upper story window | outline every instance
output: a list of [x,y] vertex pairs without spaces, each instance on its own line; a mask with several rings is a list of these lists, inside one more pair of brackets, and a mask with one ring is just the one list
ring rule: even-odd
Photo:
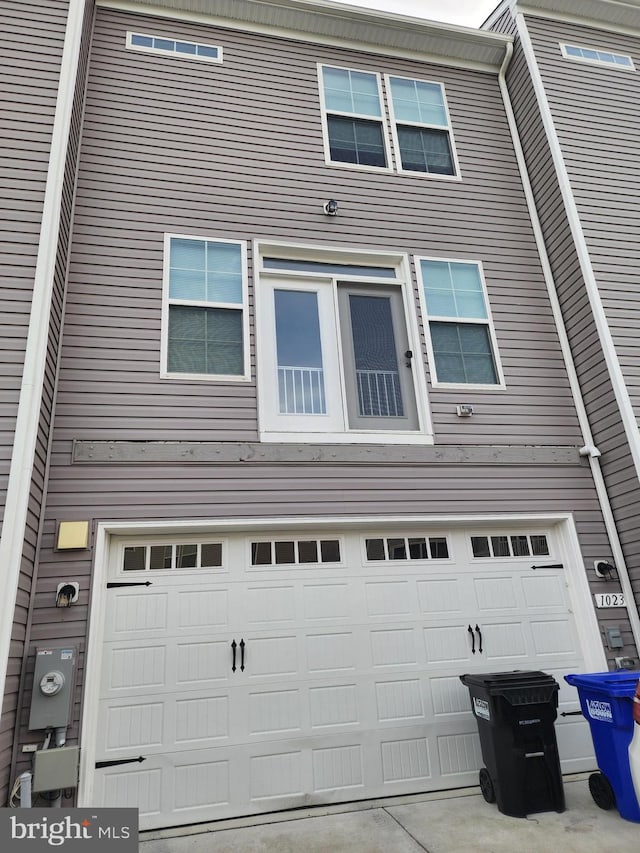
[[444,96],[444,90],[441,84],[398,77],[387,77],[387,85],[392,97],[390,101],[394,142],[399,157],[398,170],[451,176],[456,173],[451,142],[451,129]]
[[157,53],[176,58],[190,59],[216,63],[222,63],[222,47],[213,45],[139,33],[127,32],[126,46],[130,49],[145,52]]
[[635,67],[632,58],[629,56],[592,48],[560,43],[562,55],[566,58],[593,64],[604,65],[622,70],[629,70],[634,71]]
[[[438,83],[387,75],[383,81],[378,73],[328,66],[319,66],[324,136],[327,163],[390,171],[420,173],[442,177],[459,177],[451,128],[443,86]],[[388,142],[390,129],[393,146]]]
[[434,385],[504,386],[498,355],[494,329],[492,325],[485,285],[480,264],[475,262],[463,262],[424,258],[419,260],[418,268],[424,299],[424,311],[429,333],[427,337],[433,381]]
[[167,235],[165,249],[165,283],[164,287],[162,376],[203,379],[221,378],[234,379],[249,378],[247,332],[247,314],[246,253],[244,244],[240,242]]
[[349,253],[322,252],[314,258],[304,257],[293,247],[264,247],[256,293],[259,408],[262,440],[394,443],[424,443],[432,440],[426,412],[426,386],[420,359],[412,356],[420,351],[406,258]]

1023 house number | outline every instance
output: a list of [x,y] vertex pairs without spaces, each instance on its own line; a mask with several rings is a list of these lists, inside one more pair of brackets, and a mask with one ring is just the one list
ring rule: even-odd
[[622,607],[626,607],[625,597],[623,593],[619,592],[615,592],[613,593],[595,594],[594,597],[597,608]]

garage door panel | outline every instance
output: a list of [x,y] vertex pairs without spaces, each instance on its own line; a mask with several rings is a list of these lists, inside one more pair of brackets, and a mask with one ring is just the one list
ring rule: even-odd
[[[475,559],[467,536],[461,528],[446,538],[448,559],[433,559],[430,538],[416,531],[388,536],[368,562],[365,538],[383,541],[382,536],[344,535],[340,540],[340,560],[316,565],[252,564],[255,537],[229,536],[229,570],[139,573],[150,587],[116,587],[109,591],[100,700],[98,760],[131,760],[143,755],[146,761],[96,770],[96,800],[107,805],[141,804],[141,826],[150,828],[310,805],[476,784],[481,758],[478,734],[461,673],[544,668],[562,684],[561,707],[577,709],[576,698],[563,683],[564,672],[579,669],[581,660],[562,573],[531,570],[532,559]],[[590,737],[573,717],[562,720],[565,769],[586,769],[590,753]],[[270,546],[270,560],[307,558],[313,536],[295,537],[285,533],[268,537],[283,547]],[[236,669],[232,671],[234,640]]]

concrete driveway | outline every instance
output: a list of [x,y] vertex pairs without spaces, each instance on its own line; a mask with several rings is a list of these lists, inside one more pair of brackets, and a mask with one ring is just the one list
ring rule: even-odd
[[547,812],[520,819],[504,816],[492,805],[487,804],[476,789],[403,798],[289,813],[143,834],[140,843],[140,853],[274,853],[436,853],[602,853],[638,850],[640,824],[623,821],[615,810],[606,812],[596,806],[589,794],[586,775],[564,779],[567,809],[564,813]]

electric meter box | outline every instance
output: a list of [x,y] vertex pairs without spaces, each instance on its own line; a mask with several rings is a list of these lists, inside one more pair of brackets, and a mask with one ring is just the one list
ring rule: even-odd
[[29,723],[29,730],[40,730],[50,728],[62,728],[70,725],[74,690],[77,650],[73,645],[64,647],[37,647],[36,654]]

